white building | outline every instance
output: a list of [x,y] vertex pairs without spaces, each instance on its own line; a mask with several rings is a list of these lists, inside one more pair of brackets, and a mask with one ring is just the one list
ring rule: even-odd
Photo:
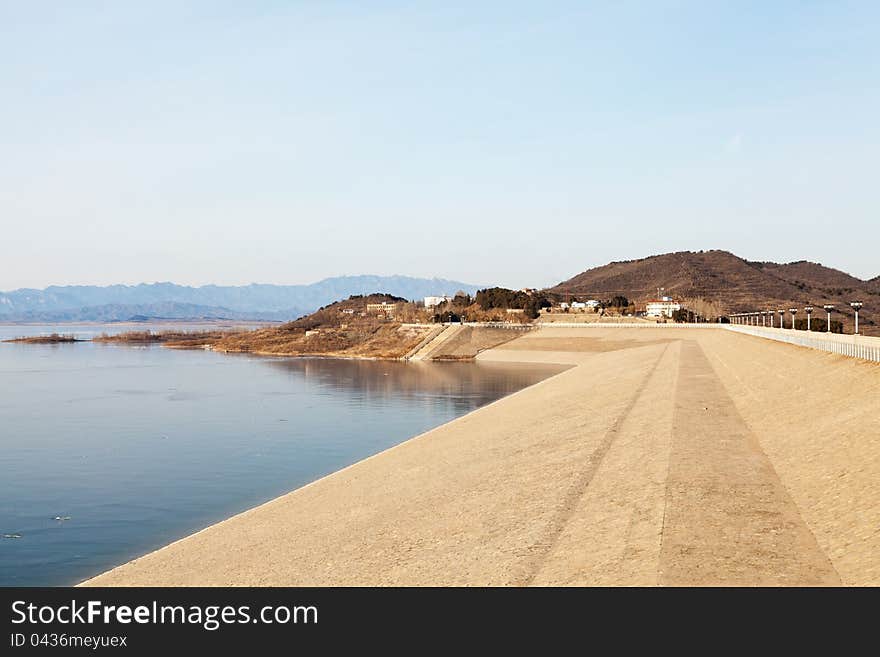
[[671,318],[674,312],[681,309],[681,305],[670,297],[665,296],[660,299],[650,300],[646,303],[646,317],[664,317]]
[[370,303],[366,304],[366,313],[373,314],[383,315],[387,318],[392,318],[395,314],[400,304],[394,303],[382,302],[380,303]]
[[574,310],[578,310],[582,312],[587,308],[587,304],[584,302],[572,302],[571,305],[571,309]]
[[585,303],[587,307],[592,308],[597,308],[600,304],[599,300],[591,299],[585,302]]
[[439,296],[428,296],[424,297],[424,304],[426,308],[431,308],[436,307],[453,300],[453,297],[445,295]]

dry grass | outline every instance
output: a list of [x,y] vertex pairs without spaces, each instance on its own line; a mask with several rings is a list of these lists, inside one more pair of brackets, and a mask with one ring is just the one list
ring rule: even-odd
[[111,343],[140,344],[162,344],[169,347],[180,348],[201,348],[206,345],[212,345],[233,333],[226,331],[209,331],[161,331],[157,332],[145,331],[131,331],[113,335],[103,334],[93,339],[94,342]]

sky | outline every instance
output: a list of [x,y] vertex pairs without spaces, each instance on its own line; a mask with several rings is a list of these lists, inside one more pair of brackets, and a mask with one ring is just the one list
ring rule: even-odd
[[795,1],[492,2],[272,1],[0,2],[0,290],[56,284],[102,284],[171,281],[183,284],[308,283],[339,274],[398,274],[515,287],[552,285],[592,266],[672,251],[724,248],[750,260],[814,260],[864,278],[880,275],[880,37],[880,3]]

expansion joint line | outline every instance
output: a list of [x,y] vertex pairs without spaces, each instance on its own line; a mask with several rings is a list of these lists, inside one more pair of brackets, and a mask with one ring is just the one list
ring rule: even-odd
[[[668,486],[672,460],[671,455],[671,445],[669,456],[667,460],[665,476],[663,480],[664,489],[663,510],[659,538],[659,545],[658,554],[662,554],[663,544],[665,533],[668,507],[669,503]],[[674,383],[672,387],[673,393],[673,419],[675,411],[675,400],[677,397],[679,384],[681,376],[681,367],[682,359],[679,357],[679,363],[676,371]],[[659,584],[662,574],[659,570],[656,574],[657,579],[656,583]]]
[[569,488],[560,507],[548,525],[545,535],[531,546],[529,550],[530,557],[526,575],[516,585],[532,585],[542,565],[555,547],[563,530],[572,518],[579,502],[585,493],[623,424],[638,402],[644,391],[658,369],[661,362],[671,346],[671,341],[666,346],[634,392],[627,404],[606,432],[600,443],[587,459],[585,467]]

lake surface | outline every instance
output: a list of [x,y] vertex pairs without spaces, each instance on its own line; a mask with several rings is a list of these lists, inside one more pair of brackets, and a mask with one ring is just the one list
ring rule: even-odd
[[[70,585],[291,490],[552,375],[564,368],[549,366],[467,363],[434,364],[323,359],[274,358],[136,346],[85,343],[37,345],[0,343],[0,536],[0,586]],[[37,332],[75,332],[83,338],[110,330],[88,324],[79,332],[67,327],[28,327]],[[0,326],[0,338],[26,334],[21,326]]]

